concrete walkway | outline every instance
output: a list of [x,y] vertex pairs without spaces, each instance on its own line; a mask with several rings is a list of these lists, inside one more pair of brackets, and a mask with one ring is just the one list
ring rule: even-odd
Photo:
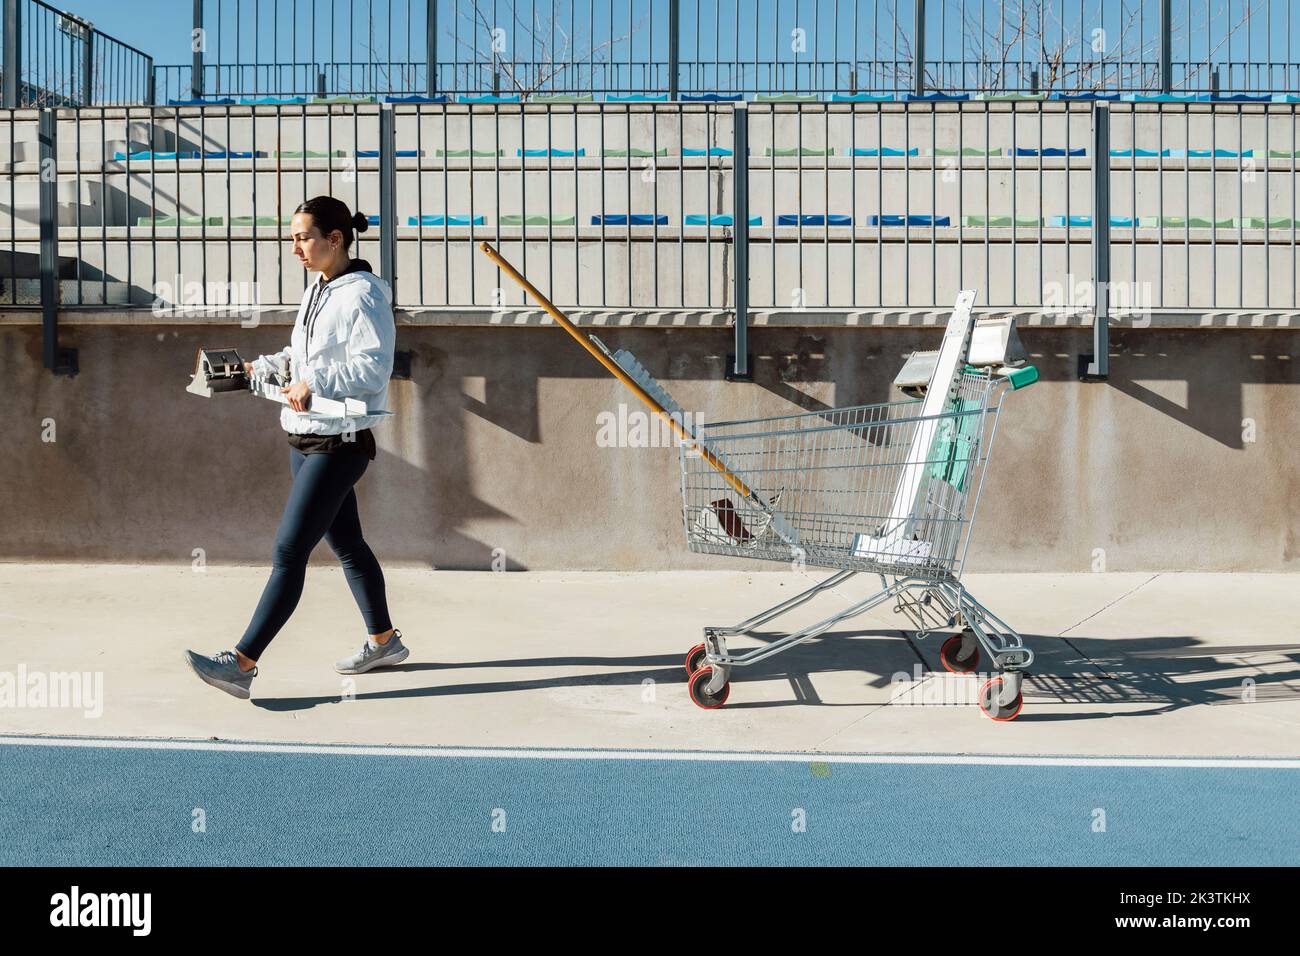
[[[1300,583],[1294,576],[1238,574],[971,575],[966,582],[980,599],[1020,630],[1037,655],[1021,716],[1010,724],[990,721],[972,704],[955,703],[976,679],[940,677],[937,636],[918,643],[901,630],[906,621],[882,607],[821,638],[734,674],[729,703],[721,711],[701,711],[687,697],[682,658],[705,624],[732,624],[813,584],[824,572],[518,573],[387,570],[391,609],[413,653],[402,667],[347,679],[333,673],[332,662],[359,647],[364,631],[340,569],[312,566],[302,604],[262,660],[251,703],[235,700],[200,683],[182,662],[183,648],[213,651],[236,643],[266,580],[265,568],[2,564],[0,568],[0,673],[102,672],[102,715],[88,717],[84,707],[0,707],[2,734],[173,738],[442,746],[706,750],[787,752],[1141,756],[1300,757]],[[860,577],[790,615],[792,625],[821,619],[863,595],[873,582]],[[906,687],[890,681],[897,675],[915,676],[923,682]]]

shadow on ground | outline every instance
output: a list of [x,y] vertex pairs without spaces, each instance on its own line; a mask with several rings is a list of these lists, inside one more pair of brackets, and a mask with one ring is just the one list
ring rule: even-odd
[[[1161,715],[1188,707],[1286,701],[1300,699],[1300,645],[1202,646],[1193,636],[1165,636],[1126,640],[1025,634],[1025,641],[1038,655],[1025,683],[1026,709],[1018,721],[1094,720],[1107,718],[1106,705],[1125,717]],[[789,699],[727,703],[727,710],[803,706],[887,706],[889,702],[864,693],[862,701],[824,702],[814,684],[819,675],[848,672],[864,676],[864,688],[887,689],[904,674],[913,681],[911,693],[923,693],[925,680],[978,681],[978,677],[951,677],[941,668],[936,655],[945,634],[936,633],[920,643],[898,629],[838,631],[733,672],[733,681],[785,679],[790,685]],[[471,682],[358,693],[351,700],[431,698],[508,693],[566,687],[639,685],[646,682],[686,684],[683,654],[629,656],[568,656],[447,663],[417,663],[391,668],[403,673],[531,668],[546,672],[573,667],[616,667],[629,669],[603,673]],[[345,701],[337,696],[260,698],[252,703],[271,711],[297,711]],[[899,672],[899,644],[910,648],[918,667]],[[782,635],[759,632],[752,637],[771,642]]]

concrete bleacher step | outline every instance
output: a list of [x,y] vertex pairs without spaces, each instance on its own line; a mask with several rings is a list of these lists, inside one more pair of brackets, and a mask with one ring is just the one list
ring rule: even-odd
[[[109,281],[105,283],[98,279],[83,279],[80,283],[75,279],[60,279],[56,285],[60,303],[66,305],[100,306],[105,305],[127,305],[129,300],[129,284],[119,281]],[[5,278],[0,280],[0,305],[41,306],[40,278]]]

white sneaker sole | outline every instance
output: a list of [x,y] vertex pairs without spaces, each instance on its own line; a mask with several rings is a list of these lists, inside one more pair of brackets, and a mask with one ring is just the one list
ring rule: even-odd
[[196,668],[187,656],[186,661],[190,668],[202,681],[239,699],[248,700],[251,696],[249,689],[238,685],[216,679],[204,674]]
[[377,659],[363,666],[346,669],[336,667],[336,672],[345,675],[353,675],[365,673],[376,668],[395,665],[405,661],[409,655],[409,648],[405,646],[395,654]]

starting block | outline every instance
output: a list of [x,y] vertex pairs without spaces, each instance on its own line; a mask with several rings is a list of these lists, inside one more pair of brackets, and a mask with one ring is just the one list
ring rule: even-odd
[[[248,392],[287,406],[288,400],[279,390],[292,382],[288,362],[282,362],[280,367],[265,378],[247,375],[243,361],[234,348],[207,349],[201,348],[197,351],[195,367],[187,392],[206,398],[222,393]],[[311,395],[308,416],[320,419],[336,419],[387,416],[393,414],[386,410],[370,410],[361,400],[350,398],[338,400]]]

